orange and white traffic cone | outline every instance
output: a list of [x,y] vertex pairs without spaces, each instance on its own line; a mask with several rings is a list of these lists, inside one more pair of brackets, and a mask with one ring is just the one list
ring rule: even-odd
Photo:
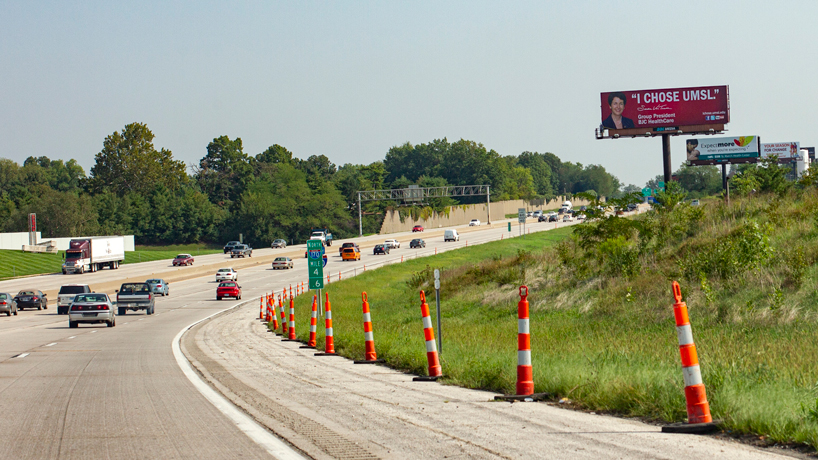
[[287,336],[288,332],[288,324],[286,320],[285,310],[284,306],[284,302],[285,304],[287,299],[286,289],[285,288],[284,300],[280,305],[280,317],[282,325],[282,334]]
[[279,326],[275,306],[275,297],[273,293],[273,295],[270,304],[270,309],[272,314],[273,330],[273,331],[277,331]]
[[367,293],[363,291],[362,296],[362,305],[364,329],[365,347],[365,361],[355,360],[354,363],[359,364],[382,363],[386,361],[378,359],[375,349],[374,339]]
[[260,299],[260,307],[259,320],[264,320],[264,299],[263,295]]
[[713,422],[706,396],[705,387],[702,380],[698,358],[690,324],[686,303],[682,301],[680,286],[677,282],[673,280],[672,287],[675,302],[673,306],[685,385],[685,394],[688,419],[688,423],[664,426],[662,432],[703,433],[718,430],[718,425]]
[[297,340],[296,336],[295,325],[294,302],[294,300],[291,296],[289,306],[289,327],[288,340],[293,341]]
[[317,295],[314,295],[311,312],[310,324],[309,331],[309,338],[307,346],[311,348],[316,348],[317,317]]
[[428,366],[428,376],[419,376],[412,379],[416,381],[434,381],[442,376],[441,365],[440,365],[432,322],[428,305],[426,301],[425,292],[421,290],[420,293],[422,318],[424,329],[424,333]]
[[333,330],[331,308],[329,298],[329,294],[325,292],[325,302],[324,306],[325,314],[325,351],[322,353],[315,353],[315,356],[324,356],[335,355],[333,335]]
[[271,320],[271,311],[270,307],[269,296],[265,296],[266,298],[265,318],[264,319],[268,324]]
[[529,323],[529,303],[527,299],[528,293],[527,286],[520,286],[519,293],[521,298],[518,304],[518,357],[517,372],[516,395],[530,395],[534,393],[533,371],[531,359]]

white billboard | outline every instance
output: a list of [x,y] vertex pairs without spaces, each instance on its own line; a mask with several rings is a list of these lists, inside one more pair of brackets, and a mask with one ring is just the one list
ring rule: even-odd
[[783,160],[796,161],[802,158],[803,155],[800,151],[800,142],[780,142],[778,143],[765,143],[761,144],[761,157],[765,158],[773,155],[777,156],[779,160]]

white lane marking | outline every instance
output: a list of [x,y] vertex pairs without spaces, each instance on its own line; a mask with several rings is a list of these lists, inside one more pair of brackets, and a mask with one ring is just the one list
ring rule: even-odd
[[95,330],[93,331],[89,332],[91,333],[95,333],[98,331]]
[[234,423],[244,433],[276,459],[285,460],[303,460],[304,458],[281,440],[253,420],[228,400],[203,381],[193,369],[189,362],[180,349],[180,339],[185,332],[199,323],[223,312],[240,306],[253,301],[240,303],[224,310],[217,312],[190,325],[180,331],[172,341],[172,348],[174,356],[181,370],[201,394]]
[[141,321],[145,319],[144,318],[141,318],[137,321]]
[[77,337],[75,336],[70,336],[72,337],[68,337],[68,339],[73,339]]
[[29,353],[21,353],[11,358],[23,358],[29,355]]
[[55,345],[58,343],[54,342],[56,343],[50,343],[44,346],[46,347],[50,347]]

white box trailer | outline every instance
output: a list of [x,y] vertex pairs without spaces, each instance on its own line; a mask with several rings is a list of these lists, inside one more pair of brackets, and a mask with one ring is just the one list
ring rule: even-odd
[[122,261],[124,261],[125,244],[123,236],[114,236],[110,237],[95,237],[72,239],[69,243],[62,269],[63,274],[74,273],[94,272],[103,268],[117,269]]

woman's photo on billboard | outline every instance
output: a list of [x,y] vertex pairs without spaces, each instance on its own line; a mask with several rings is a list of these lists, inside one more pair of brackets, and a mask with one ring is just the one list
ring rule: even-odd
[[697,149],[698,145],[698,139],[690,139],[686,141],[687,153],[687,161],[693,161],[698,160],[700,153],[701,152]]
[[609,94],[608,98],[608,102],[611,113],[602,123],[603,126],[610,129],[626,129],[635,127],[633,120],[622,116],[627,102],[627,96],[621,92],[614,92]]

